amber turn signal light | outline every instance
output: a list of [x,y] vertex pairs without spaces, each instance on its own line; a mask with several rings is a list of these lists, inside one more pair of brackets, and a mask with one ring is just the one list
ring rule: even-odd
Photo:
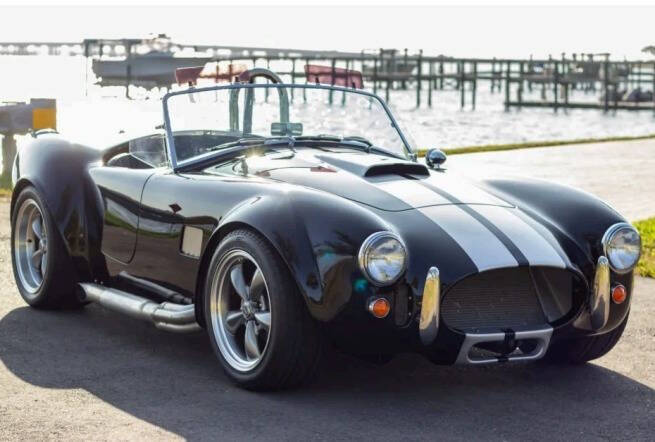
[[389,314],[390,310],[390,304],[388,300],[384,298],[375,298],[369,302],[368,309],[373,316],[377,318],[385,318]]
[[627,296],[627,292],[626,288],[622,285],[619,284],[612,289],[612,294],[611,294],[613,302],[616,304],[620,304],[624,302],[626,300]]

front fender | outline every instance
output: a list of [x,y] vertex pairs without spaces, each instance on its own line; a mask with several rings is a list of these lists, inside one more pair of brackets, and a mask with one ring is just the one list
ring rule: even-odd
[[[559,242],[573,264],[579,268],[587,280],[588,287],[592,287],[597,260],[603,253],[601,239],[606,230],[612,225],[626,220],[605,202],[590,194],[574,188],[537,179],[490,179],[482,182],[483,186],[492,193],[515,205],[529,217],[549,230]],[[608,321],[604,328],[593,333],[596,334],[608,332],[618,326],[628,314],[630,301],[619,305],[612,304]],[[622,283],[632,294],[633,272],[621,275],[612,272],[611,277],[612,284]],[[583,310],[574,323],[574,327],[591,334],[587,310]]]
[[313,317],[326,322],[333,319],[349,301],[353,293],[353,283],[360,275],[356,257],[363,240],[374,231],[391,229],[382,219],[359,205],[342,198],[306,189],[293,189],[286,193],[252,198],[244,202],[228,213],[220,222],[214,234],[220,238],[237,226],[247,225],[259,232],[272,244],[287,265],[301,292]]

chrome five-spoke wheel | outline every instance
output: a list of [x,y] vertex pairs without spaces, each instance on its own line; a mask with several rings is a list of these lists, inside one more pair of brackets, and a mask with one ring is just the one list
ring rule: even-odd
[[48,237],[42,212],[35,200],[27,198],[19,207],[16,220],[14,240],[14,257],[17,271],[21,284],[27,292],[34,293],[40,288],[43,282],[47,267]]
[[221,353],[230,366],[241,372],[249,371],[260,363],[267,349],[271,331],[271,304],[267,285],[263,273],[252,256],[243,250],[232,250],[222,257],[212,282],[210,306],[211,326]]

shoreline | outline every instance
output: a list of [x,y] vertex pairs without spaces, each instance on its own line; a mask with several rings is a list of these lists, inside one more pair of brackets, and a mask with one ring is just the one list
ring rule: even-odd
[[[633,141],[651,139],[655,139],[655,134],[647,134],[649,135],[627,136],[618,136],[594,138],[587,138],[563,140],[537,141],[518,143],[479,145],[449,148],[440,149],[448,155],[454,155],[469,154],[487,152],[504,151],[526,149],[564,146],[622,141]],[[418,149],[418,157],[424,157],[428,149]]]

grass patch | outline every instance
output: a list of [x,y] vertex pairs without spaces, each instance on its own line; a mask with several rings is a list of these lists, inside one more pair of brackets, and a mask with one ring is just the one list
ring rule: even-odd
[[634,225],[640,233],[642,241],[642,255],[637,267],[637,270],[640,275],[647,277],[655,278],[655,217],[634,223]]
[[[442,149],[447,155],[451,155],[475,153],[486,152],[503,151],[543,147],[548,147],[568,145],[621,141],[629,141],[649,139],[655,138],[655,133],[650,135],[634,136],[620,136],[600,138],[590,138],[567,140],[541,141],[507,144],[482,145],[478,146],[469,146],[458,148],[450,148]],[[427,149],[420,149],[417,154],[421,157],[425,155]]]

